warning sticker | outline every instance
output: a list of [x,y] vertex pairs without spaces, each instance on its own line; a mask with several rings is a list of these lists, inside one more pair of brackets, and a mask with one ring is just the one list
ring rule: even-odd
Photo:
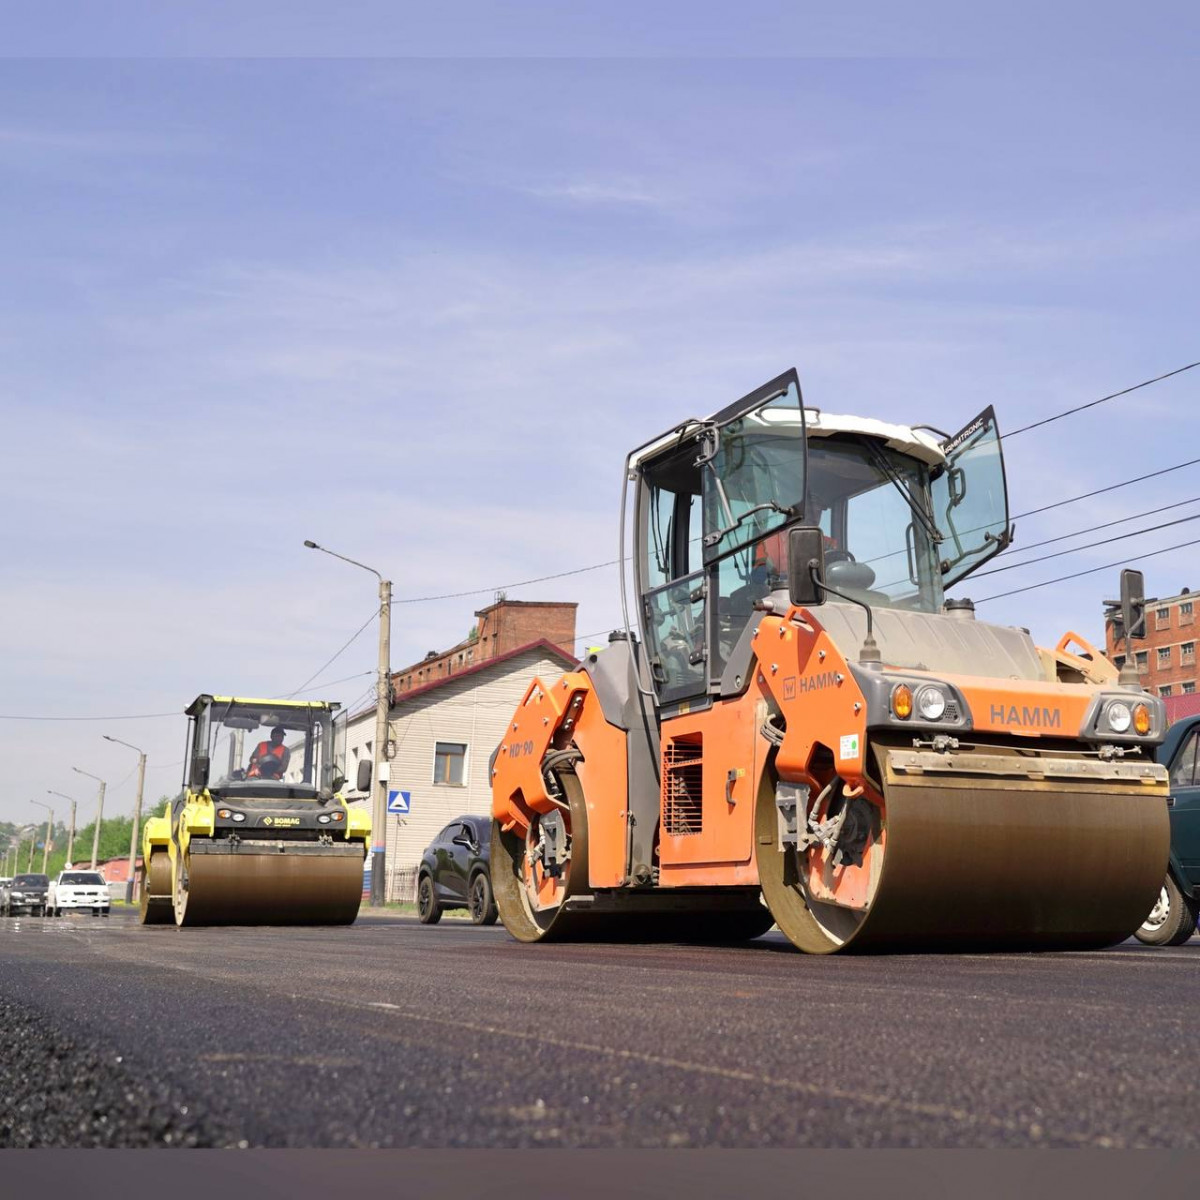
[[859,734],[841,735],[840,742],[840,750],[839,757],[843,760],[855,760],[860,757]]

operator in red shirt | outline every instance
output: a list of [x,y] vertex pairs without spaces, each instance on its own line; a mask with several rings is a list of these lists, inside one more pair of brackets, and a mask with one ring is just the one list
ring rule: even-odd
[[290,758],[290,750],[284,745],[285,731],[283,727],[277,725],[271,732],[269,741],[260,742],[253,752],[246,772],[247,778],[281,779],[285,772]]

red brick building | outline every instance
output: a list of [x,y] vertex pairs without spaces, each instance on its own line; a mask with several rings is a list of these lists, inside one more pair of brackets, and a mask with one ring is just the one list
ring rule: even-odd
[[[1182,696],[1196,695],[1200,676],[1197,665],[1197,630],[1195,608],[1196,595],[1187,587],[1177,595],[1147,600],[1146,638],[1131,644],[1143,686],[1153,693],[1169,700]],[[1120,667],[1125,659],[1124,631],[1118,603],[1106,602],[1105,623],[1106,654]]]
[[577,603],[518,601],[502,599],[475,613],[478,622],[468,638],[443,652],[430,651],[424,659],[394,672],[392,678],[394,693],[398,697],[413,689],[424,687],[503,655],[541,641],[550,642],[573,661]]

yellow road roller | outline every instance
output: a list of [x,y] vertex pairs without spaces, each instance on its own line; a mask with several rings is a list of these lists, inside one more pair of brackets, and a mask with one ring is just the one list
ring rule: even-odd
[[145,822],[139,910],[143,924],[211,925],[232,924],[350,924],[357,918],[362,892],[364,863],[370,834],[370,813],[348,805],[340,793],[344,783],[345,725],[336,703],[242,698],[202,694],[185,710],[190,723],[183,789],[163,815]]

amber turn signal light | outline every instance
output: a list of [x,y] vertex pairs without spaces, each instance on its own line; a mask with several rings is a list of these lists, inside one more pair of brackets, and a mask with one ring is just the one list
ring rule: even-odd
[[894,715],[902,720],[906,720],[910,717],[913,710],[913,697],[911,689],[907,685],[899,684],[892,693],[892,710]]
[[1133,722],[1136,733],[1140,735],[1145,735],[1150,732],[1151,724],[1150,712],[1147,706],[1143,704],[1139,704],[1135,706],[1133,713]]

